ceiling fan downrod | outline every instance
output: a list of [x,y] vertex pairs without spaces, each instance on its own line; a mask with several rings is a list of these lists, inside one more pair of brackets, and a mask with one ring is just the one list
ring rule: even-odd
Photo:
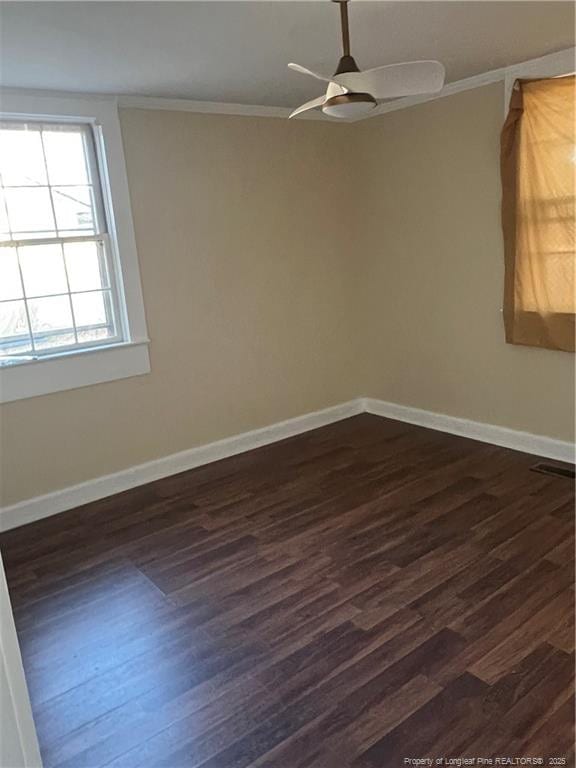
[[343,55],[340,59],[336,70],[334,76],[341,74],[360,71],[353,57],[350,52],[350,38],[348,12],[348,0],[332,0],[340,5],[340,13],[342,37],[342,41]]

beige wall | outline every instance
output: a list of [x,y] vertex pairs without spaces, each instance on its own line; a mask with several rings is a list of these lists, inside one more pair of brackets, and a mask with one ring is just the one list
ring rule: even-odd
[[9,504],[198,445],[364,395],[564,439],[571,438],[573,419],[573,355],[505,345],[501,319],[502,249],[499,221],[498,141],[502,117],[502,89],[498,84],[349,126],[139,110],[123,110],[121,119],[151,345],[152,372],[148,375],[10,403],[1,407],[3,504]]
[[364,391],[372,397],[562,439],[573,439],[574,416],[574,356],[569,353],[506,345],[502,322],[503,249],[500,225],[499,134],[503,119],[503,87],[498,84],[463,93],[366,121],[360,126],[359,149],[362,154],[363,202],[361,219],[363,270],[359,301],[365,358]]
[[152,373],[143,376],[15,402],[1,406],[3,504],[8,504],[211,441],[345,401],[358,395],[360,383],[353,365],[351,271],[347,234],[341,219],[349,164],[342,150],[346,127],[318,123],[154,111],[123,110],[121,119],[149,333]]

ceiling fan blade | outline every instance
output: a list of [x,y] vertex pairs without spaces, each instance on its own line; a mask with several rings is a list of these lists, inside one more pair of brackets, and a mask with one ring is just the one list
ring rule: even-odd
[[309,101],[294,110],[288,117],[291,118],[296,116],[302,113],[323,105],[326,100],[326,95],[317,98]]
[[438,92],[443,88],[445,73],[444,65],[436,61],[416,61],[384,66],[360,72],[343,73],[334,77],[334,81],[354,92],[365,92],[370,94],[376,99],[383,99]]
[[314,77],[316,79],[326,82],[331,82],[332,79],[326,77],[298,64],[294,63],[289,63],[288,66],[291,69],[302,74]]

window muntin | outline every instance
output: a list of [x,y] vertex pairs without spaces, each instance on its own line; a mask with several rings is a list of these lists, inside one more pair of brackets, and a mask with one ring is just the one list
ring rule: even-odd
[[0,363],[13,363],[59,353],[120,342],[124,338],[111,243],[104,208],[92,126],[86,123],[1,120],[0,125]]

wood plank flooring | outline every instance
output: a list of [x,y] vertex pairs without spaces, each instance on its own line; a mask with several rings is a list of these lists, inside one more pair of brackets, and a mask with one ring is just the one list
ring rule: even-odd
[[163,480],[1,535],[0,539],[45,768],[396,768],[408,758],[545,758],[562,758],[573,766],[574,626],[574,482],[529,471],[537,457],[363,414],[288,440]]

